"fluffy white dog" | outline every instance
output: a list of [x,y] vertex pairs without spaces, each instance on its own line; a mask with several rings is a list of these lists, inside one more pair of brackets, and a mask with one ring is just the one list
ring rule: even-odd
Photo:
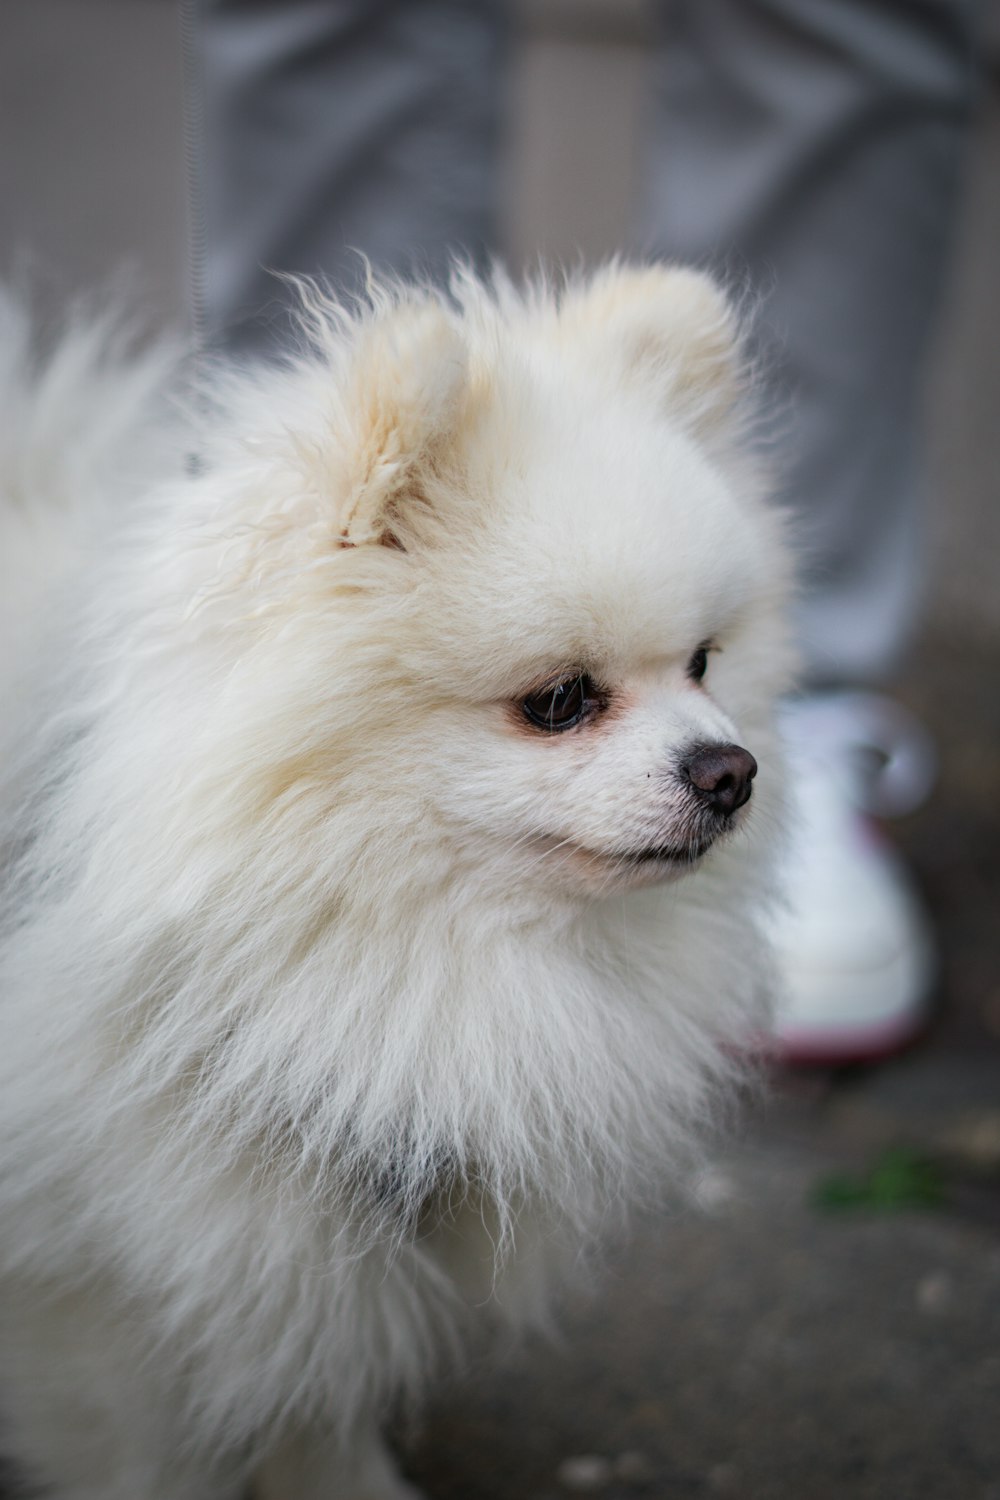
[[589,281],[521,293],[458,276],[451,296],[384,288],[351,314],[306,293],[307,349],[279,369],[216,374],[190,428],[156,415],[157,359],[117,363],[93,332],[79,331],[32,373],[10,329],[3,400],[5,681],[0,1074],[0,1407],[6,1444],[27,1474],[73,1500],[378,1500],[408,1495],[378,1437],[385,1410],[484,1325],[535,1322],[600,1230],[682,1164],[747,1034],[762,1026],[769,975],[758,929],[780,796],[772,702],[787,683],[784,545],[741,434],[741,366],[735,320],[721,292],[693,271],[612,267]]

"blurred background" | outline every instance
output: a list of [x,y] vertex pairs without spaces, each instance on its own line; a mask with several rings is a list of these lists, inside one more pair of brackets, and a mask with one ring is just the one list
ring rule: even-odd
[[[1000,584],[1000,6],[992,6],[989,85],[977,126],[951,276],[924,403],[932,488],[932,571],[923,629],[896,688],[938,737],[942,768],[935,796],[897,829],[942,935],[939,1007],[929,1034],[909,1054],[876,1067],[786,1075],[738,1143],[724,1148],[701,1186],[702,1210],[643,1225],[634,1249],[613,1268],[611,1295],[571,1325],[562,1351],[535,1351],[514,1373],[485,1372],[407,1436],[413,1471],[440,1500],[537,1500],[569,1493],[748,1496],[748,1500],[822,1500],[828,1496],[1000,1500]],[[3,0],[0,63],[0,269],[6,275],[30,264],[44,302],[56,303],[126,267],[155,324],[187,320],[181,66],[178,6],[171,0]],[[651,24],[641,0],[518,0],[503,184],[506,254],[515,266],[538,256],[596,260],[616,250],[636,183],[637,133],[650,54]]]
[[[3,0],[0,66],[0,263],[9,268],[21,255],[38,262],[57,296],[106,281],[110,270],[130,266],[155,315],[175,325],[187,317],[180,38],[177,0]],[[643,0],[516,0],[516,42],[510,75],[503,223],[508,260],[521,265],[542,252],[561,260],[598,260],[618,249],[638,182],[638,128],[653,29]],[[935,543],[930,615],[935,629],[989,639],[1000,638],[1000,598],[995,563],[1000,554],[998,393],[1000,389],[1000,295],[996,267],[1000,237],[1000,89],[995,85],[1000,47],[1000,5],[992,1],[993,78],[980,119],[927,406],[927,426],[935,483]]]

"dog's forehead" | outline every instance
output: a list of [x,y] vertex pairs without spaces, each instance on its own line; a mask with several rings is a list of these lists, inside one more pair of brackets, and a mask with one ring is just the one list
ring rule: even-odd
[[498,549],[522,575],[559,601],[562,611],[586,619],[594,608],[642,630],[689,632],[690,622],[725,601],[738,608],[753,591],[757,547],[751,510],[706,452],[666,416],[626,405],[608,409],[595,403],[580,404],[572,412],[544,414],[515,465],[507,460],[487,483],[496,489],[490,524]]
[[[616,674],[642,662],[693,650],[702,640],[719,635],[751,604],[759,585],[757,559],[760,548],[749,509],[704,451],[668,419],[638,404],[609,406],[592,397],[555,400],[544,394],[518,421],[501,412],[485,442],[481,428],[475,448],[464,456],[469,481],[464,503],[472,507],[474,526],[463,528],[462,551],[472,550],[471,570],[461,566],[441,578],[441,589],[455,596],[456,635],[466,652],[497,659],[523,675],[582,664]],[[465,598],[470,572],[475,588]]]

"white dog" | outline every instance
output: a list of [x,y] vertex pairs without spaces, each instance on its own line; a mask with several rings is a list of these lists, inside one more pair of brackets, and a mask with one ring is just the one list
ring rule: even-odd
[[742,370],[734,316],[718,289],[693,271],[615,267],[554,293],[457,279],[451,296],[375,288],[370,307],[349,314],[307,291],[308,348],[283,367],[216,375],[192,433],[155,415],[156,359],[117,365],[84,330],[32,374],[13,350],[3,398],[6,719],[1,809],[7,861],[0,963],[0,1409],[7,1448],[65,1500],[373,1500],[408,1495],[378,1437],[384,1411],[485,1324],[535,1322],[601,1229],[681,1165],[746,1037],[763,1024],[769,972],[758,930],[780,797],[772,703],[787,681],[784,544],[741,434]]

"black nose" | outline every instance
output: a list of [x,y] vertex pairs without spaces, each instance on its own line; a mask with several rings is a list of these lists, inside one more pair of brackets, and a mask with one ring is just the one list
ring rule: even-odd
[[746,803],[751,795],[751,782],[757,771],[757,762],[747,750],[732,744],[700,746],[687,756],[681,765],[682,775],[689,779],[699,798],[719,814],[731,814]]

